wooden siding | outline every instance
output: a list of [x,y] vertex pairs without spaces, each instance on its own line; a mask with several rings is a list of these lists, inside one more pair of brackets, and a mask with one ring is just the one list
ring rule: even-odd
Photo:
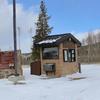
[[4,69],[8,68],[9,70],[9,64],[14,64],[14,52],[0,52],[0,69]]
[[[42,48],[41,51],[41,70],[42,74],[45,74],[45,71],[43,69],[43,65],[47,63],[52,63],[50,64],[55,63],[56,67],[56,69],[55,76],[58,77],[65,75],[74,73],[78,71],[79,71],[78,63],[77,58],[77,44],[71,42],[71,45],[64,46],[64,45],[62,42],[59,46],[59,59],[49,59],[45,60],[47,59],[42,59]],[[76,53],[76,61],[74,62],[64,62],[63,57],[63,50],[66,49],[70,49],[68,48],[72,49],[70,48],[75,49]],[[54,73],[51,74],[54,75]]]
[[[8,77],[8,76],[13,74],[14,76],[15,73],[15,69],[13,65],[12,67],[8,65],[13,64],[14,64],[14,52],[12,51],[0,51],[0,78],[3,78]],[[17,51],[17,63],[18,61],[17,66],[17,70],[18,74],[22,75],[23,73],[22,68],[21,64],[22,66],[21,59],[21,52],[19,51]]]
[[34,61],[36,62],[32,62],[31,65],[31,74],[36,75],[41,75],[41,62],[39,61]]

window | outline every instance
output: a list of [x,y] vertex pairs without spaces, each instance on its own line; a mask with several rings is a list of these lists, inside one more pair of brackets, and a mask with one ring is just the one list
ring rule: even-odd
[[57,47],[53,47],[51,48],[44,48],[43,51],[43,59],[57,59],[59,55],[58,50],[58,48]]
[[76,57],[75,56],[75,49],[65,49],[64,52],[64,61],[67,62],[75,62],[76,58],[75,60]]
[[67,62],[68,60],[68,51],[66,50],[64,50],[64,61]]

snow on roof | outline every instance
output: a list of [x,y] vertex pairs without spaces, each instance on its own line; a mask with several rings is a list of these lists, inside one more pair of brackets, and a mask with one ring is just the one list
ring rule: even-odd
[[53,39],[44,40],[37,43],[39,44],[52,43],[53,43],[60,39],[60,36],[59,38]]
[[[65,38],[67,39],[68,38],[72,38],[80,47],[81,45],[80,41],[75,38],[71,33],[65,33],[65,34],[51,35],[44,37],[43,40],[39,41],[37,41],[36,40],[35,45],[48,44],[52,44],[58,42],[59,38],[61,41],[59,41],[59,43],[64,40],[65,40]],[[64,38],[62,37],[66,37]],[[62,39],[61,40],[61,38],[62,38]]]

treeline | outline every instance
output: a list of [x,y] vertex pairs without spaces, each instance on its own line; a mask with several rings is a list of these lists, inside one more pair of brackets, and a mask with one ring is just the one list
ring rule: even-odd
[[100,61],[100,32],[96,33],[92,32],[89,32],[87,36],[87,37],[82,40],[82,46],[83,47],[79,48],[78,54],[79,60],[81,63],[99,63]]
[[100,32],[98,31],[99,32],[94,33],[96,32],[88,32],[86,37],[82,39],[82,43],[83,47],[85,45],[90,45],[95,44],[100,42]]

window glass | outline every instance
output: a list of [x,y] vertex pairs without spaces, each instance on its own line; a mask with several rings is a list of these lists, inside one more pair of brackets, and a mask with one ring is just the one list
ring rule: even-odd
[[66,61],[68,61],[68,54],[67,56],[68,52],[67,50],[64,50],[64,56],[65,54],[64,59]]
[[54,47],[50,48],[44,48],[43,51],[43,59],[53,59],[58,58],[58,48],[57,47]]
[[65,61],[70,62],[74,62],[76,60],[75,57],[75,49],[68,49],[64,50],[64,61],[67,62]]

